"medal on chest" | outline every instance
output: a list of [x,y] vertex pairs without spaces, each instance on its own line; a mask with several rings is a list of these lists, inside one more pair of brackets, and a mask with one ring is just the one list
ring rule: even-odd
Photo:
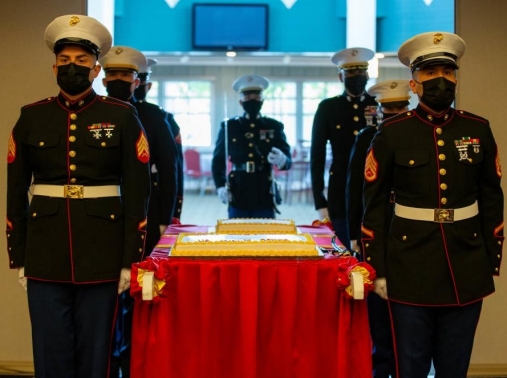
[[459,154],[459,160],[471,160],[471,156],[468,154],[476,154],[480,153],[480,142],[479,138],[463,137],[461,139],[453,141],[454,142]]
[[261,130],[259,131],[260,135],[260,140],[265,140],[269,138],[272,139],[274,138],[274,130]]
[[89,131],[94,135],[92,136],[96,139],[107,138],[112,138],[113,136],[113,132],[115,128],[115,125],[108,123],[97,123],[95,124],[91,124],[93,125],[87,127]]

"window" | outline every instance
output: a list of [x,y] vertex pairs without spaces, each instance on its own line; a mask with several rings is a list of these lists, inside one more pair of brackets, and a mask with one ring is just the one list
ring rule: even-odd
[[211,126],[212,110],[211,105],[212,81],[153,81],[152,90],[148,92],[147,100],[161,106],[167,111],[172,113],[176,121],[180,126],[183,146],[202,147],[208,147],[212,144],[211,131]]
[[148,92],[146,96],[146,101],[159,105],[158,97],[159,89],[159,84],[157,81],[153,81],[152,84],[151,88]]
[[[219,122],[215,119],[215,110],[223,107],[223,96],[216,93],[213,81],[209,80],[161,80],[153,82],[152,87],[147,96],[147,101],[158,104],[173,114],[181,129],[182,142],[185,147],[197,147],[206,150],[213,148]],[[310,145],[313,119],[319,103],[324,99],[335,96],[343,92],[343,84],[337,80],[327,81],[307,81],[299,79],[289,81],[273,80],[264,94],[265,100],[262,110],[262,114],[280,121],[284,124],[284,129],[288,142],[293,148],[301,144]]]
[[176,121],[186,126],[181,128],[182,144],[185,146],[194,146],[201,147],[210,146],[212,142],[211,137],[211,118],[212,114],[211,107],[211,97],[212,85],[210,81],[166,81],[164,84],[164,108],[173,110]]
[[273,81],[264,93],[265,98],[262,110],[262,114],[275,119],[283,123],[284,125],[284,131],[286,135],[288,143],[293,146],[296,144],[297,138],[297,87],[296,82]]
[[309,142],[311,139],[312,129],[314,116],[320,102],[324,99],[335,96],[342,93],[344,89],[343,83],[337,81],[333,82],[304,82],[302,90],[302,107],[303,109],[302,114],[303,120],[302,125],[302,139]]

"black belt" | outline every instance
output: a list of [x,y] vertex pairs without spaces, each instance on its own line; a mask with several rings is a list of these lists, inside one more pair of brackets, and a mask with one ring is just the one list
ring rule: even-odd
[[232,166],[232,170],[237,171],[244,171],[250,173],[265,171],[267,171],[270,169],[270,165],[267,165],[257,164],[253,161],[247,161],[246,163],[242,164],[233,164]]

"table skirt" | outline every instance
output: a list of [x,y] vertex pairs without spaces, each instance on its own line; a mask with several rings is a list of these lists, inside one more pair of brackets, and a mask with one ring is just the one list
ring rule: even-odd
[[[353,300],[345,291],[347,271],[358,263],[354,257],[337,257],[314,259],[199,259],[168,257],[164,258],[150,258],[133,266],[131,292],[135,299],[132,345],[131,377],[136,378],[158,377],[172,378],[372,378],[371,354],[371,344],[365,300]],[[152,301],[142,301],[142,276],[145,271],[155,271],[155,296]]]

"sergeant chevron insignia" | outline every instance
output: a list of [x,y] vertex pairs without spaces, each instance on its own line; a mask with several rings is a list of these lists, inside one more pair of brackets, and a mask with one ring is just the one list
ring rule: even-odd
[[148,142],[145,135],[143,131],[141,131],[138,139],[136,143],[136,147],[137,157],[142,163],[148,163],[150,158],[150,154]]
[[15,162],[14,161],[16,157],[16,144],[12,134],[11,134],[9,138],[8,144],[8,148],[7,161],[9,164],[13,162]]
[[364,176],[366,181],[368,182],[372,182],[376,180],[378,176],[377,177],[378,171],[378,163],[374,155],[373,149],[372,147],[368,153],[365,164]]

